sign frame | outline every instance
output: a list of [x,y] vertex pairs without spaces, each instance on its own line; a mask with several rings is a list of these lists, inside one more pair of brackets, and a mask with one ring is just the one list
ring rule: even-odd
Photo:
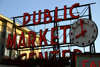
[[81,53],[76,55],[75,58],[75,67],[77,67],[77,63],[78,65],[77,61],[77,57],[99,57],[100,59],[100,53],[94,53],[84,52],[86,53]]

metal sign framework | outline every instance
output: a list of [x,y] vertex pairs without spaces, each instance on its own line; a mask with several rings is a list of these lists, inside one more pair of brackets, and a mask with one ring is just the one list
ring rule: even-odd
[[[46,47],[44,48],[44,45],[41,46],[41,48],[34,49],[33,47],[30,47],[31,48],[31,50],[38,50],[41,49],[42,50],[42,49],[50,49],[50,48],[53,48],[53,51],[57,51],[57,50],[60,50],[61,47],[69,47],[70,46],[71,47],[71,46],[77,46],[72,44],[71,39],[70,42],[67,42],[66,44],[71,44],[66,46],[60,46],[65,44],[59,43],[59,38],[57,39],[58,45],[52,46],[51,45],[47,45],[51,47]],[[92,20],[92,16],[91,16],[91,8],[90,5],[95,4],[96,3],[84,4],[84,5],[80,5],[81,6],[75,7],[76,9],[80,7],[85,7],[85,6],[88,7],[88,15],[84,15],[85,12],[83,13],[83,15],[80,16],[80,18],[83,18],[83,17],[88,17],[90,20]],[[18,20],[18,18],[22,18],[23,16],[12,17],[13,18],[13,29],[12,29],[12,37],[13,37],[13,32],[15,32],[16,33],[16,28],[23,27],[22,25],[21,26],[15,26],[15,22],[17,20],[20,23],[20,20]],[[90,53],[95,53],[95,45],[94,42],[90,45]],[[54,27],[61,27],[61,26],[58,26],[57,22],[55,22],[55,20],[52,20],[50,23],[53,23],[54,24]],[[62,19],[62,21],[68,21],[68,20],[78,20],[70,17],[70,18],[66,18],[66,20]],[[54,32],[54,35],[60,36],[58,35],[58,30],[57,30]],[[25,25],[25,27],[28,27],[28,26],[34,26],[34,24],[28,24],[28,25]],[[12,48],[10,49],[10,58],[11,58],[11,51],[12,51]],[[52,10],[50,11],[50,14],[51,12],[55,12],[55,10]],[[71,26],[72,24],[69,25],[63,25],[63,26]],[[64,9],[58,9],[58,11],[64,10]],[[39,25],[42,25],[43,23],[42,21]],[[68,7],[66,9],[70,9],[71,7]],[[15,50],[17,50],[17,53],[19,53],[17,48]],[[59,57],[61,57],[61,54],[59,53]],[[42,15],[44,12],[41,12]],[[39,13],[36,13],[37,16]],[[31,17],[33,14],[30,14]],[[36,47],[40,47],[40,46],[36,46]],[[36,33],[39,33],[39,32],[36,32]],[[20,48],[20,49],[23,49],[23,48]],[[79,14],[79,12],[77,12]],[[49,31],[51,31],[50,29]],[[54,41],[56,41],[55,39]],[[86,9],[87,10],[87,9]],[[68,15],[68,14],[67,15]],[[45,24],[46,25],[46,24]],[[70,38],[69,38],[70,39]],[[27,51],[27,50],[26,50]]]

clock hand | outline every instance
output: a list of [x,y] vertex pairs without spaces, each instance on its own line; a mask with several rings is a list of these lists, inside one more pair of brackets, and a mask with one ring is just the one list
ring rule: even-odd
[[83,33],[87,32],[86,28],[83,32],[85,32]]
[[84,36],[83,27],[83,23],[82,19],[80,19],[81,29],[82,36]]
[[76,35],[75,39],[76,38],[77,38],[82,35],[86,32],[88,31],[85,29],[82,34],[82,31],[80,34]]
[[83,34],[81,33],[77,35],[76,38],[77,38]]
[[84,36],[84,33],[88,31],[86,29],[83,31],[81,31],[82,36]]

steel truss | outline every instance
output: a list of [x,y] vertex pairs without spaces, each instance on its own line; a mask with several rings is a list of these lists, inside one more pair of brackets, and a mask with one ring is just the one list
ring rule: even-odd
[[[41,49],[42,50],[42,49],[50,49],[50,48],[53,48],[53,51],[57,51],[60,50],[61,47],[69,47],[69,46],[72,47],[72,46],[77,46],[73,44],[71,41],[71,39],[70,42],[67,42],[66,45],[62,43],[59,43],[59,38],[57,39],[58,45],[52,46],[50,44],[48,46],[50,46],[50,47],[45,47],[44,45],[41,46],[42,48],[33,48],[32,46],[30,48],[32,48],[31,50],[38,50]],[[88,17],[90,20],[92,20],[92,16],[91,16],[91,8],[90,5],[95,4],[96,3],[84,4],[84,5],[80,5],[81,6],[75,7],[75,8],[79,8],[79,7],[89,7],[86,9],[87,12],[87,9],[88,9],[88,15],[84,15],[85,12],[83,13],[83,15],[80,15],[80,18],[83,18],[83,17]],[[12,17],[13,18],[13,29],[12,29],[12,37],[13,37],[13,32],[15,32],[16,33],[16,28],[20,28],[20,27],[23,27],[23,25],[17,26],[15,25],[15,21],[17,19],[17,22],[22,23],[20,20],[18,20],[18,18],[23,18],[23,16]],[[90,45],[90,53],[95,53],[95,45],[94,45],[94,42]],[[50,23],[53,23],[54,24],[54,27],[61,27],[57,24],[58,22],[55,22],[55,20],[53,20]],[[69,20],[75,20],[76,21],[77,19],[75,19],[70,17],[69,18],[66,18],[66,20],[62,19],[62,21],[69,21]],[[60,36],[58,35],[59,32],[58,32],[59,30],[54,31],[54,34],[55,36]],[[25,27],[28,27],[28,26],[35,26],[35,24],[28,24],[28,25],[25,25]],[[12,51],[12,49],[10,49],[10,58],[11,58],[11,51]],[[58,9],[58,11],[64,10],[64,8],[61,9]],[[69,25],[63,25],[63,26],[71,26],[72,24]],[[14,49],[17,50],[17,53],[19,53],[19,52],[17,48]],[[52,10],[50,12],[54,12],[55,13],[55,10]],[[59,53],[59,57],[61,57],[61,53]],[[70,9],[71,7],[68,7],[66,9]],[[43,22],[40,23],[39,25],[43,24]],[[41,14],[44,14],[44,12],[41,12]],[[29,28],[27,28],[33,31],[32,29]],[[37,16],[39,13],[36,13]],[[30,14],[31,17],[33,14]],[[39,32],[36,32],[37,35]],[[47,38],[47,41],[50,42]],[[40,46],[36,46],[36,47],[40,47]],[[51,31],[51,30],[48,30],[48,31]],[[23,49],[23,48],[20,48],[20,49]],[[82,11],[83,12],[85,9]],[[56,41],[55,39],[54,42]],[[79,14],[79,12],[77,12]],[[68,16],[69,14],[67,14]],[[69,44],[71,44],[69,45]],[[26,50],[26,51],[28,51]],[[80,13],[81,14],[81,13]],[[54,15],[55,16],[55,15]],[[60,16],[60,15],[59,15]],[[43,18],[42,18],[43,19]],[[43,31],[44,32],[44,31]],[[27,33],[28,34],[28,33]],[[70,35],[70,34],[69,34]],[[70,39],[70,38],[69,38]],[[26,47],[27,48],[27,47]]]

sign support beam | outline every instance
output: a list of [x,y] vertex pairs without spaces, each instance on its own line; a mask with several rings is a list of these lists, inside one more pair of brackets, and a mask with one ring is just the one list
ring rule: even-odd
[[[94,41],[90,46],[90,53],[95,53],[95,48]],[[89,4],[89,19],[92,20],[91,12],[91,8]]]

